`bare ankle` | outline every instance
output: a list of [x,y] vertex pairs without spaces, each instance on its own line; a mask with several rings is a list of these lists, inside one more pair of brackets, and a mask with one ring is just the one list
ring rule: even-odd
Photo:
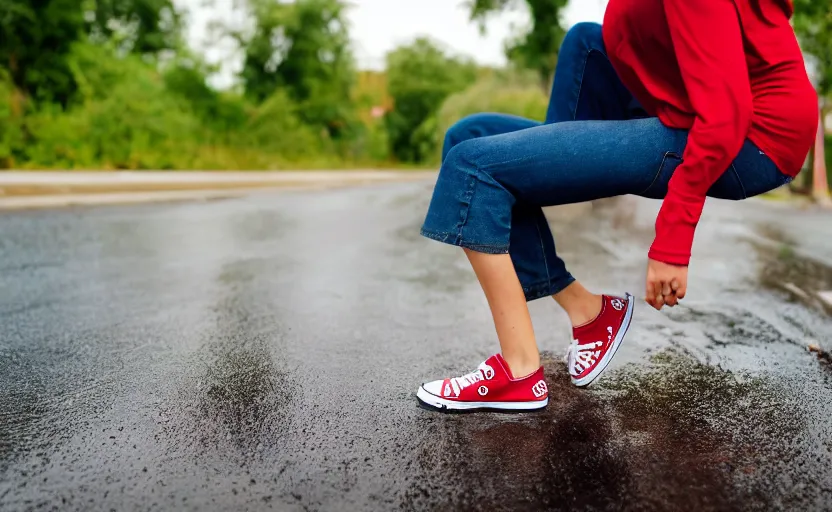
[[578,327],[589,323],[598,316],[602,308],[603,300],[601,295],[594,294],[585,289],[580,283],[575,282],[559,293],[553,296],[554,300],[563,308],[569,317],[573,327]]
[[590,323],[597,318],[600,313],[603,306],[603,299],[601,295],[593,295],[591,298],[574,308],[568,313],[573,327],[579,327]]
[[516,379],[525,377],[534,373],[540,368],[541,364],[539,353],[529,354],[521,354],[503,353],[503,358],[508,365],[511,375]]

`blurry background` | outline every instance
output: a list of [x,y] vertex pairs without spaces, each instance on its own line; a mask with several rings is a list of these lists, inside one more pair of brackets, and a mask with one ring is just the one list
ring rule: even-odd
[[[0,15],[0,169],[294,169],[372,167],[436,167],[443,129],[464,115],[483,110],[507,112],[540,119],[544,115],[558,48],[566,29],[577,21],[601,21],[606,0],[171,0],[3,0]],[[832,90],[832,8],[827,1],[797,0],[795,25],[821,96],[829,97]]]

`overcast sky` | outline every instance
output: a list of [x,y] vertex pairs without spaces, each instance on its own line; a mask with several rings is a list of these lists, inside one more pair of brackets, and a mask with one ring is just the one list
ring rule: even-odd
[[[469,55],[482,64],[504,64],[503,48],[505,39],[512,33],[513,27],[527,23],[528,17],[525,12],[511,12],[496,16],[488,23],[486,35],[481,35],[477,26],[469,21],[465,0],[351,0],[352,7],[348,14],[356,58],[361,69],[381,69],[387,52],[399,44],[407,42],[418,36],[425,35],[443,43],[449,49],[455,52]],[[243,24],[244,19],[234,7],[234,0],[174,0],[178,7],[187,13],[189,40],[192,46],[205,52],[209,61],[222,63],[226,71],[212,81],[219,86],[225,86],[240,62],[234,58],[233,46],[212,41],[206,28],[209,21],[219,19]],[[580,21],[601,21],[607,0],[572,0],[566,14],[566,24],[571,25]]]

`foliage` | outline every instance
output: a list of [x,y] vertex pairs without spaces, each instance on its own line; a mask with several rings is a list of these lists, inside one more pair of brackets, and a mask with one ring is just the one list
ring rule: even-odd
[[444,102],[435,119],[435,126],[432,133],[437,150],[433,153],[431,163],[438,163],[441,155],[441,143],[445,133],[453,124],[467,116],[482,112],[501,113],[515,115],[542,122],[545,118],[548,105],[548,98],[538,86],[535,74],[526,74],[514,75],[499,74],[483,77],[466,90],[453,94]]
[[819,77],[818,88],[820,95],[827,98],[832,96],[832,3],[827,1],[809,0],[794,0],[795,14],[793,21],[795,30],[801,43],[802,49],[813,57],[813,62]]
[[515,115],[542,122],[545,118],[548,105],[548,98],[536,85],[534,77],[499,74],[483,78],[464,91],[452,95],[444,103],[438,113],[440,131],[443,133],[453,124],[464,117],[481,112],[491,112]]
[[217,70],[183,44],[182,21],[171,0],[1,0],[0,5],[0,168],[209,169],[272,169],[431,163],[438,153],[440,136],[451,119],[479,109],[503,111],[536,117],[543,114],[542,94],[525,80],[520,84],[493,77],[468,88],[485,73],[469,60],[451,55],[424,38],[393,50],[387,57],[387,72],[356,72],[345,14],[346,0],[238,0],[251,16],[251,24],[243,29],[223,28],[238,41],[244,65],[235,82],[240,85],[225,91],[210,87],[207,78]]
[[[562,25],[561,13],[570,0],[524,0],[531,16],[530,27],[507,46],[506,53],[511,61],[524,68],[535,71],[538,75],[542,88],[547,90],[555,68],[560,47],[566,33]],[[489,15],[512,7],[517,3],[513,0],[470,0],[471,19],[479,21],[481,28]]]
[[[814,68],[817,80],[816,84],[821,101],[821,121],[824,121],[826,113],[832,110],[832,4],[827,1],[805,0],[794,0],[795,14],[793,20],[793,25],[804,52],[808,54],[808,59]],[[831,158],[827,146],[826,155],[828,163]],[[827,163],[826,169],[822,169],[823,173],[830,167]],[[826,192],[820,191],[821,196]]]
[[278,91],[260,105],[246,124],[245,133],[245,141],[241,140],[242,144],[250,147],[261,148],[269,152],[280,154],[292,159],[313,155],[321,151],[324,140],[311,128],[304,125],[298,116],[297,107],[283,91]]
[[0,64],[4,67],[14,85],[25,93],[38,99],[66,104],[76,89],[66,61],[66,57],[73,43],[79,40],[84,30],[84,17],[77,0],[43,0],[36,3],[29,0],[4,0],[0,5]]
[[93,40],[114,42],[123,53],[156,54],[161,51],[177,49],[180,43],[181,20],[171,0],[84,0],[82,4],[86,25],[86,30]]
[[207,84],[206,77],[211,70],[195,57],[186,57],[175,60],[164,72],[163,77],[166,91],[176,97],[178,101],[187,103],[191,110],[199,119],[203,126],[209,127],[222,134],[226,134],[242,128],[247,121],[246,105],[242,97],[232,93],[216,91]]
[[15,86],[40,101],[56,102],[66,106],[72,98],[77,87],[67,58],[73,46],[87,38],[117,44],[122,53],[153,53],[176,47],[179,35],[179,18],[170,0],[43,0],[36,2],[28,0],[4,0],[0,6],[0,65],[8,71]]
[[[359,115],[353,100],[355,73],[343,11],[344,3],[338,0],[301,0],[292,4],[270,0],[250,0],[257,21],[255,30],[244,42],[246,95],[233,90],[219,91],[209,86],[206,79],[214,70],[182,46],[181,21],[170,0],[5,0],[0,7],[0,168],[128,168],[133,169],[318,167],[340,165],[365,165],[369,158],[387,160],[387,137],[381,120]],[[258,62],[265,55],[278,60]]]
[[[827,167],[828,169],[832,169],[832,135],[827,135],[825,138],[825,152]],[[832,187],[832,176],[830,176],[830,187]]]
[[387,55],[388,90],[394,104],[393,108],[386,116],[385,121],[390,140],[390,148],[395,157],[404,162],[421,162],[432,154],[434,143],[433,128],[429,125],[423,126],[437,111],[445,99],[452,93],[462,90],[476,79],[477,70],[474,64],[469,61],[448,55],[428,39],[420,38],[409,45],[400,47]]
[[93,59],[103,49],[90,45],[78,45],[71,59],[86,62],[78,66],[77,83],[83,84],[85,102],[65,108],[52,104],[42,104],[27,120],[26,125],[32,140],[27,144],[25,153],[28,159],[47,167],[92,167],[99,163],[111,168],[150,168],[167,169],[177,167],[177,163],[195,150],[191,134],[199,131],[199,123],[182,102],[166,92],[161,77],[137,57],[131,56],[120,59]]
[[16,159],[16,150],[22,146],[23,133],[22,129],[23,115],[22,117],[23,102],[22,97],[16,90],[8,77],[0,72],[0,168],[11,166]]
[[236,34],[246,51],[242,76],[246,94],[256,102],[263,101],[279,89],[287,89],[290,98],[301,106],[300,115],[306,123],[325,127],[335,138],[347,135],[353,122],[349,99],[355,75],[345,15],[345,4],[340,0],[298,0],[293,3],[281,3],[270,0],[248,0],[255,22],[254,33],[248,36]]

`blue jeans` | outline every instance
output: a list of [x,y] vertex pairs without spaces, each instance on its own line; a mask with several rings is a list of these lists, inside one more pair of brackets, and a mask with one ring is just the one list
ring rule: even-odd
[[[571,29],[562,43],[545,124],[510,115],[484,113],[464,118],[449,129],[445,137],[442,165],[421,233],[431,239],[485,253],[510,255],[528,301],[556,294],[575,281],[556,252],[555,243],[541,208],[630,194],[657,199],[664,198],[670,178],[682,159],[688,131],[665,127],[657,118],[648,116],[619,79],[607,58],[599,24],[581,23]],[[721,199],[740,200],[775,189],[791,180],[749,140],[730,167],[711,188],[708,196]]]

